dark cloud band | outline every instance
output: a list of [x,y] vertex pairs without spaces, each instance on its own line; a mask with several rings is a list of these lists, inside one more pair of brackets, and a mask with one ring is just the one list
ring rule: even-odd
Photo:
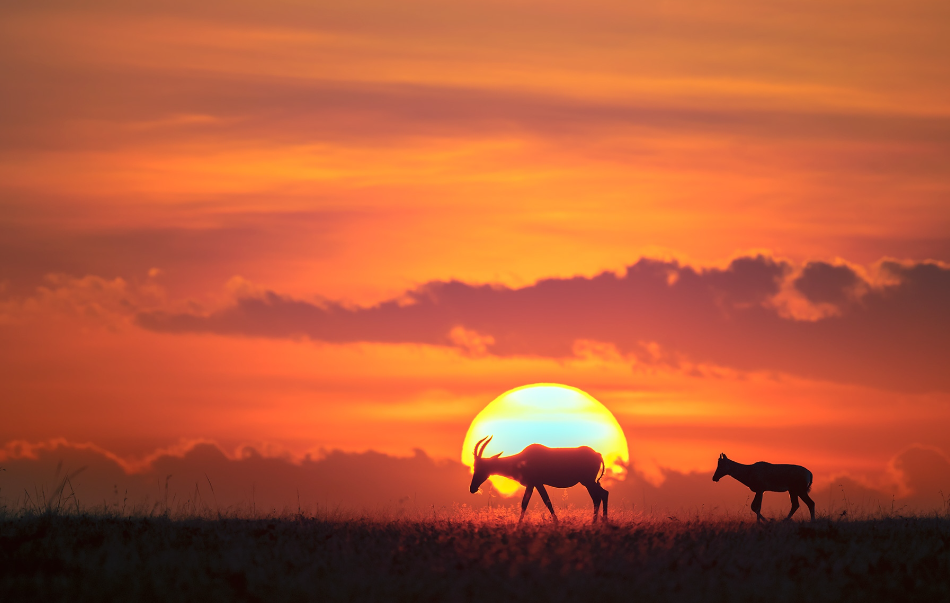
[[333,343],[372,342],[459,345],[449,333],[460,327],[491,338],[483,349],[497,356],[571,357],[576,340],[607,342],[645,362],[710,363],[745,371],[778,371],[808,378],[837,381],[905,391],[950,391],[947,344],[950,328],[950,270],[934,264],[883,263],[880,270],[891,278],[888,285],[872,287],[848,268],[814,262],[809,264],[793,284],[813,301],[832,302],[843,298],[841,291],[863,289],[863,294],[842,305],[839,313],[816,320],[798,320],[779,311],[774,302],[791,267],[786,263],[763,255],[739,258],[725,268],[697,269],[671,261],[643,259],[628,268],[624,276],[606,272],[591,278],[547,279],[519,289],[454,281],[429,283],[399,298],[370,307],[351,307],[332,302],[320,304],[291,299],[272,292],[256,297],[241,297],[231,306],[210,314],[139,313],[137,323],[150,331],[210,333],[273,338],[306,338]]

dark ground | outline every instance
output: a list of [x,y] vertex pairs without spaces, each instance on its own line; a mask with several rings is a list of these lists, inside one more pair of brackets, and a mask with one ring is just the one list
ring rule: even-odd
[[520,529],[509,517],[496,518],[397,520],[373,519],[327,520],[323,518],[211,519],[124,518],[88,515],[39,514],[0,517],[0,601],[151,601],[155,600],[246,601],[615,601],[950,601],[950,519],[942,517],[776,523],[763,526],[732,520],[683,521],[640,519],[591,528],[585,517],[567,518],[557,527],[536,515]]

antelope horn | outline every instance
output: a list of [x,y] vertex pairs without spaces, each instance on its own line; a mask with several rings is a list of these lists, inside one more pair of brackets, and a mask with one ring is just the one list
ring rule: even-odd
[[493,438],[493,434],[486,439],[479,452],[479,456],[481,457],[484,453],[485,450],[490,442]]
[[488,437],[482,445],[478,453],[478,457],[482,457],[484,451],[487,447],[493,437],[493,435]]
[[484,441],[490,437],[488,435],[477,442],[474,449],[474,456],[477,458],[481,456],[479,449],[479,447],[482,443]]

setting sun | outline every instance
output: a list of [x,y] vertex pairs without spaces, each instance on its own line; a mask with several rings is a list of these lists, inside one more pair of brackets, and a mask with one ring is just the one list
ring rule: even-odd
[[[552,447],[569,447],[588,446],[603,454],[607,475],[620,478],[625,472],[624,465],[629,461],[627,441],[622,429],[613,415],[605,406],[588,394],[576,388],[558,384],[533,384],[509,390],[493,400],[473,420],[464,439],[462,450],[462,462],[471,468],[473,464],[473,451],[476,441],[488,435],[494,436],[485,452],[486,457],[502,452],[507,455],[518,453],[530,444],[537,443]],[[505,496],[513,495],[521,486],[509,478],[493,475],[489,480]]]

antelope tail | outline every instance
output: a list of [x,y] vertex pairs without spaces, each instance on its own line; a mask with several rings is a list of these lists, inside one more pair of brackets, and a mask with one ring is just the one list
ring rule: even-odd
[[812,485],[813,480],[813,476],[811,472],[806,470],[808,475],[808,484],[806,492],[810,492]]
[[596,481],[599,485],[601,479],[603,476],[605,472],[605,464],[602,456],[601,458],[601,468],[600,475],[597,479]]

